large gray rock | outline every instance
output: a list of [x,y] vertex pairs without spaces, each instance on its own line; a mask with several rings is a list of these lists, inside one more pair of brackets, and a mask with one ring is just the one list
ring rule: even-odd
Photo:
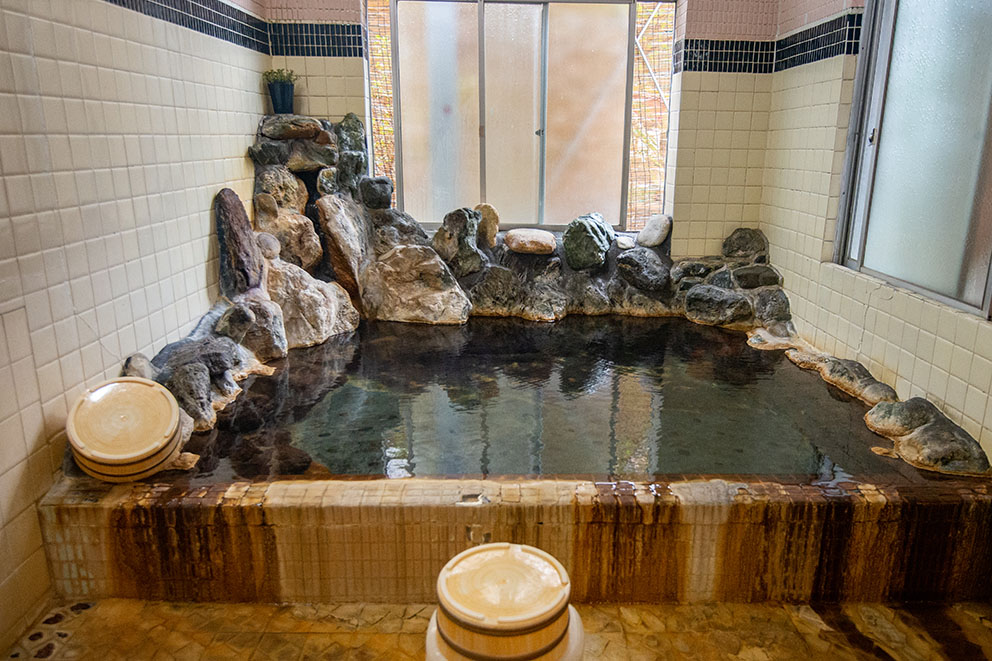
[[469,289],[468,294],[472,302],[472,316],[512,316],[534,321],[555,321],[564,317],[567,310],[567,299],[560,285],[561,264],[557,257],[533,264],[533,270],[525,268],[512,269],[499,265],[488,266],[477,282]]
[[232,399],[240,390],[235,382],[236,377],[242,377],[251,371],[245,360],[256,362],[254,357],[247,354],[229,337],[206,334],[198,337],[189,336],[165,346],[151,361],[157,372],[155,378],[172,392],[181,406],[194,420],[194,428],[199,431],[209,429],[216,421],[216,410]]
[[322,197],[316,203],[321,228],[325,241],[326,254],[337,280],[348,292],[356,304],[361,300],[360,275],[370,260],[372,254],[369,228],[362,210],[353,200],[331,195]]
[[751,289],[766,286],[774,286],[782,284],[782,277],[774,268],[766,264],[755,264],[733,269],[733,274],[740,287],[746,289]]
[[334,145],[328,144],[320,144],[312,140],[296,140],[292,144],[289,156],[286,162],[286,167],[293,172],[311,172],[320,170],[327,167],[334,167],[338,161],[338,152]]
[[563,245],[566,261],[572,269],[579,270],[599,267],[604,263],[607,253],[615,238],[615,232],[599,213],[591,213],[579,217],[570,222],[563,235]]
[[477,238],[478,226],[481,216],[480,212],[466,208],[460,208],[445,215],[442,225],[433,236],[432,245],[437,254],[448,264],[455,276],[460,278],[479,271],[486,264],[486,256],[477,248]]
[[705,258],[703,259],[687,259],[676,262],[673,266],[670,273],[672,282],[676,283],[687,277],[690,278],[704,278],[713,271],[721,267],[723,263],[722,260]]
[[290,148],[290,142],[278,140],[273,140],[265,138],[260,138],[248,149],[248,154],[255,164],[259,166],[272,165],[285,165],[289,158]]
[[400,245],[392,249],[366,268],[362,276],[363,305],[369,318],[383,320],[436,324],[460,324],[467,320],[472,304],[445,263],[431,247],[416,245]]
[[229,337],[251,351],[263,362],[285,357],[288,350],[288,343],[286,338],[282,311],[277,303],[253,292],[238,298],[234,303],[218,320],[215,326],[215,333]]
[[686,291],[684,303],[686,317],[696,323],[708,325],[739,326],[746,325],[751,318],[753,313],[750,301],[740,292],[708,284],[699,284]]
[[617,259],[619,275],[631,285],[643,291],[658,293],[669,291],[670,287],[670,260],[664,260],[651,248],[639,247],[622,252]]
[[319,238],[310,219],[303,215],[289,211],[279,209],[273,196],[264,193],[255,196],[254,202],[255,216],[255,230],[273,235],[279,242],[281,258],[308,271],[319,263],[323,255]]
[[768,248],[768,240],[760,230],[749,228],[737,228],[723,241],[722,252],[723,256],[730,258],[740,258],[753,261],[759,257],[767,254]]
[[299,115],[285,114],[277,114],[264,117],[261,126],[261,134],[265,137],[276,140],[286,140],[304,138],[314,138],[323,129],[319,121],[313,118]]
[[393,181],[387,177],[363,177],[359,183],[359,187],[362,203],[370,209],[389,209],[392,205]]
[[704,280],[705,283],[726,289],[737,289],[738,285],[732,271],[728,268],[724,267],[710,273]]
[[232,297],[259,286],[262,280],[264,261],[255,241],[255,236],[243,204],[236,194],[231,189],[225,188],[218,193],[214,200],[215,223],[220,250],[220,287],[223,294]]
[[339,190],[348,191],[354,199],[359,196],[358,187],[360,179],[366,175],[368,165],[366,151],[341,151],[337,168],[337,185]]
[[786,322],[791,320],[790,302],[784,291],[779,286],[760,290],[754,300],[755,316],[764,326],[777,322]]
[[343,151],[366,151],[365,134],[364,127],[360,119],[353,113],[348,113],[338,124],[334,125],[334,130],[337,136],[339,148]]
[[267,194],[272,195],[280,208],[294,211],[301,214],[304,212],[308,197],[305,184],[283,165],[272,165],[256,168],[254,195]]
[[990,467],[988,457],[976,440],[960,427],[952,422],[930,402],[922,398],[916,397],[904,402],[886,401],[878,403],[865,416],[866,423],[871,430],[893,441],[893,451],[876,450],[883,454],[894,454],[917,468],[948,473],[983,475],[989,473]]
[[267,290],[271,299],[282,309],[287,344],[290,349],[320,344],[332,336],[353,331],[359,323],[359,313],[352,304],[348,292],[336,282],[323,282],[315,279],[302,269],[279,259],[270,260],[267,278]]
[[216,423],[216,412],[213,407],[212,384],[210,375],[206,366],[201,363],[196,362],[184,364],[171,371],[169,377],[163,385],[170,390],[175,397],[178,404],[193,420],[195,430],[202,431],[210,429]]
[[379,257],[398,245],[430,245],[430,240],[423,228],[417,221],[407,214],[391,208],[370,210],[368,215],[372,223],[372,241],[374,254]]
[[668,215],[658,214],[651,216],[646,223],[644,228],[639,231],[636,240],[637,244],[647,247],[655,247],[661,245],[668,237],[670,233],[672,225],[672,217]]

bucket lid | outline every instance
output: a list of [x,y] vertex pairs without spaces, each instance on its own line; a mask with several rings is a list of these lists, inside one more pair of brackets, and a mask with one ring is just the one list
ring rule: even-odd
[[494,543],[471,548],[453,557],[440,572],[437,585],[439,602],[452,617],[474,625],[497,630],[511,631],[537,626],[557,615],[567,606],[570,590],[569,578],[563,566],[551,555],[535,547],[506,543]]
[[122,377],[104,382],[88,390],[77,400],[68,414],[66,426],[67,435],[74,450],[86,457],[104,463],[128,463],[145,458],[157,452],[173,438],[179,428],[179,409],[175,398],[170,391],[160,384],[140,377]]

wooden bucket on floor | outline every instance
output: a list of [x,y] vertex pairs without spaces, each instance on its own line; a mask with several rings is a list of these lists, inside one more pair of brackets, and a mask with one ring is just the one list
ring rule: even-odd
[[434,617],[428,639],[428,648],[436,647],[442,658],[451,661],[458,659],[517,661],[528,659],[567,660],[580,658],[582,639],[581,619],[569,605],[570,581],[564,568],[554,557],[539,549],[518,544],[496,543],[468,549],[452,558],[440,572],[437,584],[439,607]]

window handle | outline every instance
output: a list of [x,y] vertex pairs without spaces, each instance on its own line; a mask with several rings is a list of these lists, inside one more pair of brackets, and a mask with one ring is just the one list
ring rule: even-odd
[[869,135],[867,140],[869,145],[874,145],[874,144],[876,140],[877,128],[873,127]]
[[543,136],[545,132],[546,131],[542,128],[537,130],[536,130],[534,134],[537,136]]

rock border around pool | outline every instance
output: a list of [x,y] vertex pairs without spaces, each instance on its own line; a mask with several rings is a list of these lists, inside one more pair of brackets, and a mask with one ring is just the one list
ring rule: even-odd
[[471,316],[515,317],[549,323],[570,315],[683,316],[696,323],[747,331],[752,347],[784,350],[801,367],[818,370],[827,382],[875,407],[866,417],[870,429],[893,440],[894,450],[879,450],[921,468],[964,475],[987,474],[990,464],[976,441],[928,402],[899,402],[893,389],[876,381],[860,363],[825,356],[801,340],[795,331],[781,273],[768,263],[768,242],[761,230],[740,227],[724,240],[720,255],[671,259],[671,216],[653,215],[638,234],[618,232],[596,211],[572,219],[563,232],[553,233],[537,228],[500,231],[498,210],[486,203],[447,212],[433,237],[412,217],[392,207],[393,183],[388,177],[365,177],[368,162],[364,126],[353,113],[338,123],[297,115],[266,116],[260,121],[256,141],[247,152],[255,164],[254,223],[232,189],[219,191],[213,205],[220,252],[220,290],[224,297],[207,312],[188,337],[166,346],[151,360],[138,353],[127,358],[121,373],[156,379],[171,390],[199,432],[215,426],[217,413],[242,392],[237,382],[251,374],[272,372],[264,363],[284,357],[289,349],[314,345],[354,331],[361,319],[427,324],[463,324]]
[[873,447],[872,451],[882,456],[897,458],[919,469],[964,477],[980,477],[992,475],[992,471],[987,454],[975,438],[948,418],[930,401],[918,396],[901,402],[892,387],[875,379],[864,365],[857,361],[835,357],[817,350],[797,336],[787,338],[771,336],[763,328],[748,331],[748,342],[752,347],[768,350],[785,349],[787,358],[801,368],[818,372],[825,382],[871,407],[864,417],[866,426],[873,432],[893,442],[893,448]]

